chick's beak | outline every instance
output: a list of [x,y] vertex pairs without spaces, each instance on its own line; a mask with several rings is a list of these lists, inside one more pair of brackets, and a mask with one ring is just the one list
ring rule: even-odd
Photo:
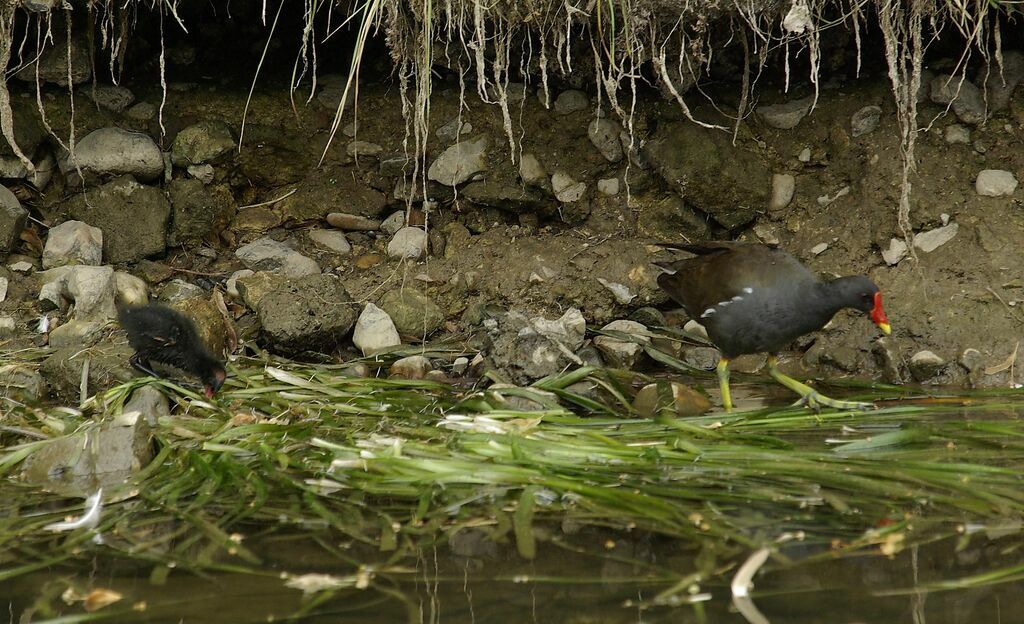
[[204,393],[207,399],[211,399],[215,396],[215,389],[209,385],[204,385]]
[[885,335],[891,335],[891,327],[883,308],[881,298],[881,293],[877,292],[874,296],[874,305],[870,313],[870,318]]

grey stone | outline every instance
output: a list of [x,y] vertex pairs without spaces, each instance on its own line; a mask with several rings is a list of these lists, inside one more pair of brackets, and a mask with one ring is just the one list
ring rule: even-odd
[[167,231],[171,208],[163,192],[157,188],[141,185],[129,176],[124,176],[71,199],[68,203],[68,212],[72,218],[99,228],[103,233],[104,260],[108,263],[134,262],[150,256],[163,253],[166,249]]
[[235,255],[249,268],[255,271],[267,271],[280,274],[288,277],[301,277],[319,274],[321,270],[318,264],[310,258],[301,254],[285,244],[268,238],[261,238],[237,249]]
[[583,344],[587,323],[578,309],[570,308],[559,319],[551,320],[540,316],[529,318],[517,311],[511,311],[500,318],[492,342],[491,356],[495,365],[518,384],[561,372],[568,366],[580,366],[583,362],[575,353]]
[[637,413],[646,418],[658,417],[666,408],[673,414],[679,416],[696,416],[709,411],[712,407],[711,402],[703,395],[689,387],[676,382],[662,382],[644,386],[636,395],[633,402],[633,407]]
[[852,137],[856,138],[872,132],[878,127],[882,111],[880,107],[873,105],[869,105],[858,110],[851,118],[851,133]]
[[456,117],[436,130],[435,135],[444,141],[451,141],[456,139],[463,134],[468,134],[472,132],[472,125],[465,121],[460,122]]
[[75,146],[74,154],[67,154],[60,159],[61,170],[67,176],[77,177],[78,169],[86,173],[115,176],[129,174],[139,180],[150,181],[163,175],[165,167],[163,155],[158,145],[148,135],[113,127],[106,127],[93,131],[81,139]]
[[997,112],[1006,108],[1009,104],[1014,91],[1024,78],[1024,54],[1016,50],[1003,50],[1001,66],[993,57],[989,67],[981,72],[980,77],[985,81],[983,85],[990,110]]
[[387,254],[391,257],[401,259],[420,259],[427,255],[429,240],[427,232],[417,227],[404,227],[397,232],[392,238],[387,247]]
[[774,211],[786,208],[792,200],[795,190],[795,177],[788,174],[773,174],[772,179],[772,183],[771,198],[769,202],[769,209]]
[[559,94],[554,103],[554,108],[555,112],[561,115],[565,115],[583,110],[589,107],[589,97],[585,92],[578,90],[567,90]]
[[170,414],[170,408],[168,398],[153,386],[144,386],[135,390],[123,408],[122,413],[138,412],[151,427],[158,426],[160,418],[168,418]]
[[532,186],[543,188],[549,187],[549,179],[546,171],[534,154],[524,153],[521,158],[519,168],[520,176],[525,184]]
[[719,354],[718,350],[710,347],[695,347],[683,350],[683,361],[693,367],[703,370],[711,370],[715,368],[719,360]]
[[310,239],[320,247],[334,253],[341,254],[347,254],[351,252],[351,246],[346,237],[344,232],[335,230],[314,229],[308,232]]
[[157,107],[148,102],[141,102],[134,105],[125,112],[126,116],[137,121],[147,122],[155,118],[157,114]]
[[416,380],[423,379],[432,369],[430,360],[423,356],[419,355],[415,355],[402,358],[394,362],[389,369],[389,376],[404,379]]
[[609,196],[614,196],[618,194],[620,189],[620,181],[616,176],[611,178],[601,179],[597,181],[597,190],[604,195]]
[[928,381],[934,377],[944,368],[946,364],[945,360],[933,352],[928,350],[923,350],[916,353],[911,357],[909,365],[910,372],[914,379],[920,382]]
[[328,352],[341,343],[356,322],[356,307],[339,278],[329,275],[311,275],[285,281],[261,298],[256,307],[259,322],[270,343],[279,350],[289,353],[308,351]]
[[397,210],[387,217],[380,225],[380,230],[384,232],[390,236],[394,236],[398,231],[405,227],[405,210]]
[[385,293],[378,305],[389,315],[400,335],[419,340],[424,340],[438,329],[446,317],[440,307],[431,299],[417,290],[409,287],[402,287]]
[[684,331],[704,339],[704,340],[708,340],[708,336],[706,328],[702,324],[695,320],[691,319],[684,324],[683,329]]
[[636,309],[630,316],[629,319],[648,327],[662,327],[667,325],[667,321],[664,314],[659,310],[652,307],[647,306]]
[[43,268],[50,268],[67,264],[83,264],[98,265],[103,263],[103,232],[98,228],[81,221],[71,220],[52,226],[46,237],[46,244],[43,248]]
[[556,171],[551,178],[551,186],[559,202],[566,203],[570,203],[578,201],[586,191],[586,184],[583,182],[578,182],[566,173],[561,171]]
[[346,153],[352,157],[362,156],[373,157],[379,156],[383,151],[383,147],[375,143],[364,141],[355,140],[348,143],[346,147]]
[[952,124],[945,128],[944,134],[945,140],[948,144],[970,144],[970,130],[964,126],[957,124]]
[[196,123],[181,130],[176,136],[172,145],[172,158],[175,165],[184,166],[199,164],[210,162],[234,150],[237,146],[231,128],[223,121],[207,120]]
[[[73,84],[83,84],[92,78],[90,53],[88,45],[83,37],[72,37],[70,46],[65,38],[59,35],[50,41],[50,45],[46,45],[36,61],[34,53],[28,57],[32,60],[24,65],[15,75],[17,79],[27,82],[35,83],[37,79],[41,82],[67,86],[69,76]],[[70,71],[68,61],[70,47]]]
[[96,104],[100,107],[117,113],[121,113],[134,103],[135,97],[131,90],[125,87],[117,85],[99,85],[93,90],[88,88],[87,92]]
[[164,286],[160,294],[160,300],[169,304],[179,304],[187,300],[204,298],[207,292],[201,287],[181,279],[173,279]]
[[602,327],[602,331],[618,332],[627,335],[629,338],[622,338],[600,335],[595,338],[593,342],[604,358],[614,366],[626,369],[632,369],[637,363],[640,357],[644,352],[644,347],[651,344],[651,335],[645,326],[637,322],[628,320],[615,320]]
[[474,141],[466,141],[455,144],[443,151],[439,157],[431,164],[428,170],[428,179],[453,187],[464,183],[472,178],[475,174],[487,169],[486,158],[486,149],[488,145],[487,137],[481,137]]
[[657,132],[641,151],[641,155],[677,194],[690,205],[708,214],[722,226],[731,229],[747,224],[769,205],[771,173],[758,155],[732,145],[729,134],[701,128],[691,123],[671,123],[659,127]]
[[46,290],[48,300],[53,301],[57,295],[76,304],[74,318],[80,321],[105,321],[115,318],[116,277],[114,269],[109,266],[93,266],[75,265],[55,268],[39,274],[43,286]]
[[757,112],[768,126],[779,129],[786,130],[796,127],[803,118],[809,113],[814,102],[813,96],[785,103],[758,107]]
[[316,97],[319,103],[329,109],[333,110],[338,108],[342,101],[343,96],[345,99],[345,108],[347,109],[351,107],[355,101],[356,84],[353,82],[346,95],[345,91],[349,80],[349,76],[342,74],[328,74],[319,77],[317,81],[318,85],[323,85]]
[[0,316],[0,337],[9,336],[15,332],[16,328],[16,321],[13,317],[4,315],[5,316]]
[[14,193],[0,184],[0,256],[4,256],[12,251],[18,243],[20,235],[26,224],[28,216],[28,211],[24,209]]
[[894,266],[908,254],[908,248],[906,243],[903,239],[891,238],[888,249],[883,249],[881,253],[883,258],[887,265]]
[[33,368],[23,364],[0,365],[0,396],[26,402],[35,403],[46,396],[46,385],[41,374]]
[[810,253],[815,256],[819,255],[827,250],[829,246],[828,243],[823,242],[816,245],[810,249]]
[[200,165],[191,165],[186,168],[187,173],[204,184],[211,184],[215,178],[215,170],[212,165],[206,164]]
[[167,239],[169,245],[174,246],[196,245],[202,242],[216,239],[218,234],[228,228],[237,212],[233,196],[226,185],[207,185],[197,179],[176,179],[171,181],[168,188],[172,211],[171,222]]
[[115,271],[115,278],[116,300],[117,301],[126,305],[143,305],[149,301],[149,291],[148,286],[145,281],[135,276],[125,272],[119,271]]
[[945,105],[952,103],[953,111],[961,122],[976,125],[981,123],[985,120],[986,112],[984,97],[979,88],[965,78],[944,74],[935,77],[931,83],[931,98],[934,103]]
[[226,291],[229,297],[236,300],[241,299],[241,294],[238,287],[238,280],[255,274],[255,272],[250,269],[242,269],[232,273],[226,282]]
[[101,333],[108,323],[99,321],[85,321],[73,319],[49,331],[48,344],[51,349],[61,349],[69,347],[86,347],[97,343],[101,337]]
[[623,149],[619,138],[622,128],[616,121],[605,118],[596,118],[588,126],[588,137],[593,144],[609,162],[616,163],[623,159]]
[[955,237],[959,228],[958,223],[954,222],[948,225],[937,228],[914,236],[914,246],[926,253],[928,253],[947,243]]
[[391,318],[386,312],[372,303],[368,303],[358,317],[353,334],[353,343],[360,349],[364,356],[368,356],[401,344],[401,339]]
[[977,177],[975,188],[979,195],[991,197],[1008,196],[1013,194],[1018,185],[1018,181],[1012,173],[1004,170],[991,169],[981,170]]
[[326,216],[326,221],[332,226],[345,231],[375,231],[381,228],[381,221],[363,216],[344,213],[331,213]]

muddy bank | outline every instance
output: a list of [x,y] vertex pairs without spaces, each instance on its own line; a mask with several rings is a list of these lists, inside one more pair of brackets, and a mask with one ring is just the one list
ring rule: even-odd
[[[455,342],[484,356],[474,373],[491,366],[518,382],[528,381],[527,365],[493,353],[522,318],[558,319],[574,308],[592,329],[631,316],[648,325],[683,325],[687,320],[656,286],[653,262],[673,257],[656,243],[731,238],[780,244],[823,275],[867,274],[881,286],[895,333],[881,340],[866,319],[843,312],[821,333],[794,344],[789,365],[810,374],[981,386],[1013,384],[1011,360],[1020,332],[1021,213],[1016,185],[1024,120],[1024,90],[1010,88],[1000,107],[947,106],[940,74],[932,73],[922,96],[911,224],[917,236],[916,261],[901,250],[903,238],[896,221],[901,163],[898,125],[886,77],[878,70],[855,81],[828,81],[814,103],[810,84],[764,95],[736,133],[696,126],[653,89],[637,101],[631,136],[591,92],[556,87],[549,107],[537,85],[513,84],[512,115],[461,93],[458,83],[439,78],[433,94],[425,160],[419,165],[406,144],[401,96],[386,79],[361,86],[358,118],[328,140],[345,77],[324,76],[310,101],[292,103],[284,86],[254,93],[243,129],[247,90],[186,73],[197,82],[170,82],[166,95],[149,81],[76,91],[74,154],[45,133],[32,86],[12,84],[18,134],[38,171],[28,175],[8,153],[3,223],[5,296],[0,304],[5,349],[48,343],[66,355],[125,342],[111,322],[114,302],[159,298],[194,315],[215,349],[238,351],[250,343],[291,357],[336,361],[404,344]],[[56,137],[70,136],[71,107],[67,90],[43,84],[42,104]],[[591,347],[589,336],[571,344],[572,357],[552,356],[552,367],[615,362],[617,356]],[[728,95],[717,94],[718,106],[692,106],[693,115],[706,123],[730,126]],[[702,345],[682,345],[681,359],[705,367],[715,364]],[[50,380],[58,394],[78,395],[77,380]],[[519,142],[511,149],[505,132],[510,119]],[[443,362],[444,376],[465,372]]]

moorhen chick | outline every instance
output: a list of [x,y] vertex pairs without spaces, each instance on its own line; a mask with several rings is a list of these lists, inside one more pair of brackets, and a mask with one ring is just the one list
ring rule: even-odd
[[129,360],[133,367],[149,376],[160,377],[152,368],[151,360],[176,367],[199,378],[203,384],[206,397],[211,399],[226,379],[226,372],[221,361],[209,352],[201,340],[193,323],[188,317],[168,307],[152,303],[140,306],[118,306],[118,320],[127,333],[129,343],[136,351]]
[[732,410],[728,365],[731,359],[744,354],[768,352],[768,373],[778,382],[802,396],[801,403],[816,408],[824,406],[840,409],[865,409],[872,404],[831,399],[779,371],[776,353],[799,336],[821,329],[840,309],[851,308],[868,314],[886,336],[892,331],[882,306],[880,289],[865,276],[842,277],[829,281],[821,281],[790,254],[770,246],[732,242],[714,242],[699,245],[681,244],[662,245],[696,254],[691,258],[658,264],[665,272],[658,277],[658,284],[695,319],[706,328],[708,336],[722,353],[717,369],[724,409]]

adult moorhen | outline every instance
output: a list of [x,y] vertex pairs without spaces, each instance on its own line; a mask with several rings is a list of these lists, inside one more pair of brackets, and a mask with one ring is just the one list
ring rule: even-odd
[[129,360],[134,368],[150,376],[161,377],[152,370],[151,360],[176,367],[197,377],[202,381],[206,398],[212,398],[226,379],[226,372],[221,362],[207,350],[190,319],[177,311],[161,305],[150,303],[142,306],[118,307],[118,320],[127,333],[129,342],[136,352]]
[[658,277],[658,284],[694,318],[704,325],[711,340],[722,352],[717,370],[724,408],[729,411],[733,408],[729,388],[728,362],[739,355],[768,352],[768,373],[780,383],[801,395],[801,402],[815,408],[825,406],[841,409],[865,409],[872,404],[831,399],[779,371],[776,353],[797,337],[820,329],[842,308],[852,308],[867,313],[884,334],[890,334],[891,329],[883,308],[878,287],[865,276],[850,276],[822,282],[791,255],[779,249],[763,245],[732,242],[715,242],[698,245],[680,244],[661,245],[694,253],[695,257],[658,264],[666,272]]

